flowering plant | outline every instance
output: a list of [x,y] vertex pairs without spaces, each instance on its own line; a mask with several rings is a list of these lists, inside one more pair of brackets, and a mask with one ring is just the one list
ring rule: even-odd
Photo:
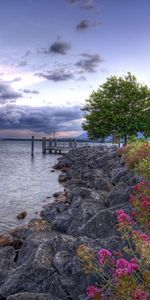
[[150,179],[150,142],[148,141],[144,141],[140,140],[129,144],[119,150],[119,153],[124,155],[125,161],[126,164],[129,168],[134,169],[147,179]]
[[[150,212],[148,203],[150,203],[150,181],[143,181],[134,187],[130,200],[134,208],[134,212],[133,217],[128,214],[122,209],[116,210],[117,225],[117,229],[121,235],[122,239],[127,243],[122,252],[112,252],[107,249],[101,249],[96,253],[91,249],[84,245],[80,245],[77,252],[78,255],[86,273],[94,272],[99,275],[99,284],[90,286],[87,289],[87,294],[91,299],[98,300],[118,299],[119,300],[146,300],[150,299],[150,238],[149,234],[150,222]],[[137,230],[138,224],[140,224],[140,229]],[[146,232],[141,231],[146,228]],[[146,205],[144,204],[146,200]]]

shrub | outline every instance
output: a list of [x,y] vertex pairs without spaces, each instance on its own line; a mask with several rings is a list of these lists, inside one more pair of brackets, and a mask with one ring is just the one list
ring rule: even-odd
[[129,168],[134,169],[141,175],[145,177],[143,178],[150,179],[150,142],[148,141],[139,140],[129,144],[119,150],[119,153],[123,154],[125,159],[125,163]]

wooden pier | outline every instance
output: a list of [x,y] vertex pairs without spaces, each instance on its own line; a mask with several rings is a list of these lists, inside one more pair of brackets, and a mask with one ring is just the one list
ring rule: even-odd
[[73,139],[54,139],[50,139],[46,140],[46,138],[43,138],[42,143],[42,150],[43,154],[46,154],[47,152],[51,154],[53,153],[56,154],[61,154],[70,151],[70,150],[78,147],[82,147],[87,145],[89,143],[85,142],[87,143]]
[[[42,153],[45,154],[47,153],[52,154],[60,154],[65,153],[71,150],[76,148],[88,146],[93,147],[103,145],[104,147],[107,146],[112,146],[112,143],[104,143],[101,141],[94,140],[89,140],[65,139],[59,139],[53,138],[55,139],[50,138],[48,139],[45,137],[43,137],[42,140]],[[34,144],[35,140],[34,136],[32,136],[31,143],[31,156],[34,157]]]

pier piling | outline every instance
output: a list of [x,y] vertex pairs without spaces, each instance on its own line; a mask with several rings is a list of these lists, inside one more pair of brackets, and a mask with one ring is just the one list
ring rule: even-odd
[[34,154],[34,136],[32,136],[31,143],[31,155],[33,158]]
[[46,154],[46,147],[47,141],[46,137],[43,137],[42,142],[42,153],[45,154]]

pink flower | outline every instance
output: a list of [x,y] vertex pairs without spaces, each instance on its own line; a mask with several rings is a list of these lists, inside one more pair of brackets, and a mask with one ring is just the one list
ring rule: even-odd
[[141,206],[143,207],[150,208],[150,202],[145,200],[144,200]]
[[139,266],[137,260],[133,258],[130,262],[125,259],[121,258],[123,259],[118,259],[116,262],[116,267],[117,269],[115,270],[115,274],[117,278],[119,278],[126,275],[130,275],[139,270]]
[[126,214],[124,210],[120,209],[121,210],[117,210],[116,213],[117,217],[117,221],[120,223],[123,223],[125,225],[129,225],[127,224],[131,225],[135,225],[135,223],[132,219],[128,214]]
[[112,258],[112,254],[109,250],[105,249],[101,249],[100,251],[99,249],[98,255],[99,259],[99,263],[101,264],[105,264],[108,260],[111,256]]
[[134,211],[131,213],[132,217],[136,217],[137,213],[138,212]]
[[135,257],[131,259],[130,262],[137,264],[138,264],[138,262],[137,257],[136,259]]
[[123,276],[127,275],[127,272],[123,269],[119,268],[115,270],[115,275],[117,279],[121,278]]
[[135,234],[135,238],[136,237],[143,241],[144,242],[146,242],[149,246],[150,244],[150,238],[147,234],[137,231],[134,230],[133,233],[134,236]]
[[116,263],[116,267],[119,268],[124,269],[122,268],[127,268],[128,267],[128,263],[129,263],[126,259],[122,258],[121,259],[117,259]]
[[133,293],[133,300],[147,300],[149,296],[148,292],[145,291],[140,289],[136,289]]
[[92,298],[98,295],[100,295],[100,294],[102,290],[99,288],[93,285],[94,286],[89,286],[87,289],[87,295]]

